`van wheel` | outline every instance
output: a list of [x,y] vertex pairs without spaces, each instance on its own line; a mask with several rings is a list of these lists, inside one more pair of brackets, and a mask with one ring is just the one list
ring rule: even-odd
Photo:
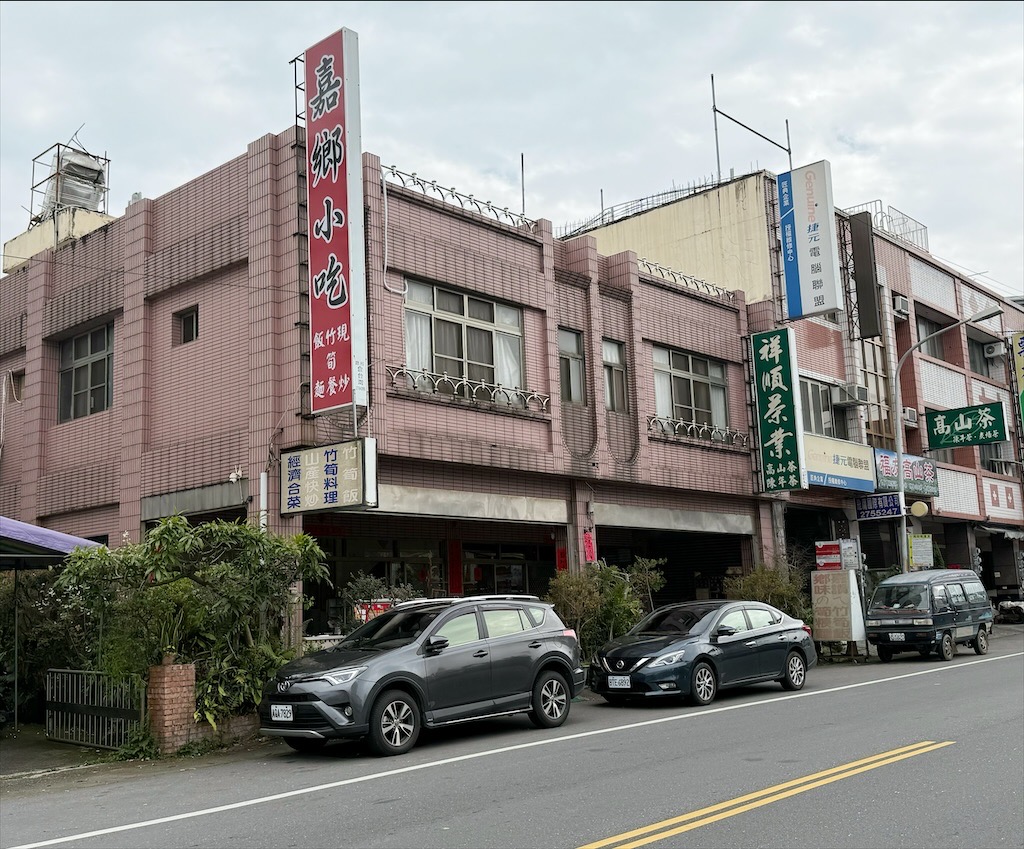
[[957,653],[957,648],[950,632],[943,633],[943,635],[939,649],[939,656],[944,661],[951,661]]
[[408,694],[399,690],[390,690],[381,695],[374,704],[370,717],[369,740],[371,748],[380,756],[389,756],[402,754],[413,748],[419,736],[421,727],[420,717],[416,703]]
[[877,650],[879,660],[884,663],[890,662],[894,658],[894,653],[892,649],[887,647],[879,646]]
[[979,628],[978,633],[972,643],[975,653],[979,655],[987,654],[989,647],[989,642],[987,630],[984,625]]
[[533,688],[532,708],[528,716],[535,727],[542,728],[554,728],[563,724],[569,713],[571,698],[568,685],[564,677],[556,671],[548,670],[539,675]]
[[784,675],[781,681],[782,687],[788,691],[796,691],[803,688],[806,678],[806,664],[803,657],[797,652],[793,651],[787,656]]

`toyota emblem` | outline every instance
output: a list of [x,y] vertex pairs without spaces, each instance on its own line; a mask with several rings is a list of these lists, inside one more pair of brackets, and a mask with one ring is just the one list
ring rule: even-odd
[[277,690],[279,693],[283,693],[290,689],[291,684],[287,681],[282,681],[277,683]]

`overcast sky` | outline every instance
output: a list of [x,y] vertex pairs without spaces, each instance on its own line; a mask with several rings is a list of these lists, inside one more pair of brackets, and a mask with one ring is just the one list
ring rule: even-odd
[[[1024,2],[547,2],[201,2],[4,2],[0,3],[0,237],[4,242],[28,228],[34,159],[55,144],[73,141],[111,160],[109,211],[119,216],[135,191],[153,199],[243,153],[249,142],[294,124],[293,57],[344,26],[359,35],[363,148],[388,164],[513,210],[529,216],[550,219],[557,230],[618,204],[718,175],[711,78],[719,111],[717,135],[722,174],[788,170],[787,120],[794,168],[824,159],[831,163],[835,203],[840,209],[877,200],[925,224],[932,254],[1000,294],[1024,294]],[[766,141],[733,121],[738,121],[780,145]]]

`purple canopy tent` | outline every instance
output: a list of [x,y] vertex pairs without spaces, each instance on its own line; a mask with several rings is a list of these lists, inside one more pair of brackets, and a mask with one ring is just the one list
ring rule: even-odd
[[18,631],[17,588],[18,572],[22,570],[45,569],[61,565],[67,555],[77,547],[98,547],[100,543],[5,517],[0,515],[0,571],[14,571],[14,577],[14,728],[18,729]]

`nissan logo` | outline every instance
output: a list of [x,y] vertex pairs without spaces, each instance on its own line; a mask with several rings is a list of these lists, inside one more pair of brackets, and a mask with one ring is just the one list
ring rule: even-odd
[[625,664],[623,660],[618,660],[615,665],[617,670],[618,669],[620,670],[623,669]]

